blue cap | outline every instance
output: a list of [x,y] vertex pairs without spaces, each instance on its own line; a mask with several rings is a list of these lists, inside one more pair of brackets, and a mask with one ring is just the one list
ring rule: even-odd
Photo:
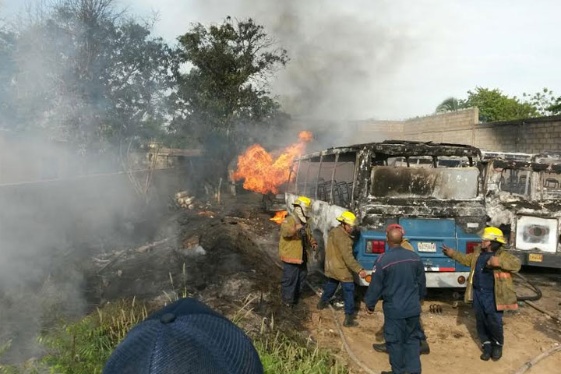
[[236,374],[263,373],[263,368],[257,352],[248,336],[238,327],[226,318],[195,299],[188,298],[178,300],[150,316],[131,330],[111,355],[103,370],[103,374],[160,374],[215,373]]

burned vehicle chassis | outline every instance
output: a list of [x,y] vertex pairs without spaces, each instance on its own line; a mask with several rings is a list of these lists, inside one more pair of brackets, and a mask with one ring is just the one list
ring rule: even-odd
[[557,154],[520,154],[495,152],[484,159],[484,166],[486,170],[486,204],[489,223],[502,229],[506,236],[512,253],[518,256],[524,265],[542,267],[561,268],[560,228],[561,208],[561,156]]
[[[366,270],[372,269],[376,258],[387,249],[385,227],[391,223],[399,223],[406,228],[406,235],[422,258],[427,272],[429,287],[463,288],[469,271],[442,254],[440,248],[443,243],[463,250],[471,250],[480,242],[478,234],[484,227],[486,214],[484,202],[482,171],[478,166],[481,160],[480,149],[468,145],[424,142],[398,141],[388,141],[332,148],[302,156],[294,161],[286,197],[287,209],[291,209],[293,201],[300,195],[312,197],[313,227],[317,239],[325,244],[329,229],[339,224],[335,218],[345,210],[352,210],[358,216],[360,233],[355,241],[354,252],[357,259]],[[358,284],[369,284],[360,279],[356,279]]]

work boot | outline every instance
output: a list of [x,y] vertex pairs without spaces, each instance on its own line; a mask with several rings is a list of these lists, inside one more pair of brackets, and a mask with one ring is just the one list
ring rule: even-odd
[[430,352],[430,348],[428,343],[427,340],[421,340],[420,350],[420,354],[429,354]]
[[480,359],[486,361],[488,361],[491,357],[492,351],[492,347],[490,342],[484,342],[482,345],[482,349],[483,353],[480,355]]
[[492,345],[491,357],[493,361],[498,361],[502,356],[502,345],[501,345],[497,343]]
[[320,300],[317,305],[317,308],[318,310],[322,310],[326,308],[327,306],[328,308],[328,302],[321,300]]
[[376,343],[372,344],[373,349],[378,352],[383,353],[387,353],[387,348],[385,343]]
[[343,323],[343,326],[346,327],[351,327],[358,326],[358,323],[354,320],[354,316],[352,315],[345,315],[345,319]]

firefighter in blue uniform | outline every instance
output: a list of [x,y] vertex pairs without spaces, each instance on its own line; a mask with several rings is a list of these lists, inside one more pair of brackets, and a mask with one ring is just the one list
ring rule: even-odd
[[372,313],[379,299],[383,299],[384,325],[384,335],[392,371],[381,373],[409,374],[421,373],[420,350],[420,324],[421,302],[426,292],[426,281],[423,264],[418,254],[402,247],[403,231],[398,228],[387,230],[386,235],[389,251],[379,257],[372,274],[372,278],[365,295],[364,301],[368,312]]
[[[420,344],[421,342],[420,353],[423,354],[430,354],[430,347],[427,340],[426,334],[425,334],[422,321],[421,320],[419,333],[420,335]],[[383,353],[387,353],[387,348],[385,342],[381,343],[375,343],[372,345],[374,350]],[[405,236],[405,230],[400,224],[395,223],[387,226],[385,231],[387,232],[395,228],[401,230],[403,236]],[[404,237],[401,243],[400,242],[401,247],[414,252],[414,249],[410,242]]]
[[480,359],[486,361],[490,359],[496,361],[501,358],[504,342],[503,323],[502,319],[504,310],[514,310],[518,309],[517,297],[513,286],[512,273],[519,271],[521,267],[520,260],[505,249],[506,240],[501,229],[494,227],[486,227],[481,236],[483,244],[472,253],[466,255],[443,244],[443,253],[447,256],[462,264],[471,268],[464,298],[466,303],[472,303],[475,314],[477,331],[481,344],[482,353]]

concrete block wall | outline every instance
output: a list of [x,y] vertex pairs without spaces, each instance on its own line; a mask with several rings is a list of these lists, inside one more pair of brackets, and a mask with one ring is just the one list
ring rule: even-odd
[[550,121],[544,123],[532,123],[523,125],[520,135],[520,147],[524,148],[526,152],[533,153],[537,153],[545,151],[550,151],[561,152],[561,119]]
[[356,137],[362,142],[378,141],[381,137],[389,139],[467,144],[476,146],[485,150],[509,152],[538,153],[546,151],[552,151],[561,152],[561,116],[536,118],[521,120],[479,124],[477,108],[470,108],[460,111],[415,118],[400,122],[392,121],[364,121],[356,124]]
[[524,120],[506,122],[483,124],[476,126],[475,131],[475,145],[483,149],[510,152],[537,153],[551,151],[561,152],[561,118],[553,117],[543,117]]
[[387,139],[405,140],[404,130],[405,122],[401,121],[382,121],[373,120],[369,121],[361,121],[353,122],[352,124],[354,128],[352,138],[349,143],[354,144],[372,142],[380,141]]

